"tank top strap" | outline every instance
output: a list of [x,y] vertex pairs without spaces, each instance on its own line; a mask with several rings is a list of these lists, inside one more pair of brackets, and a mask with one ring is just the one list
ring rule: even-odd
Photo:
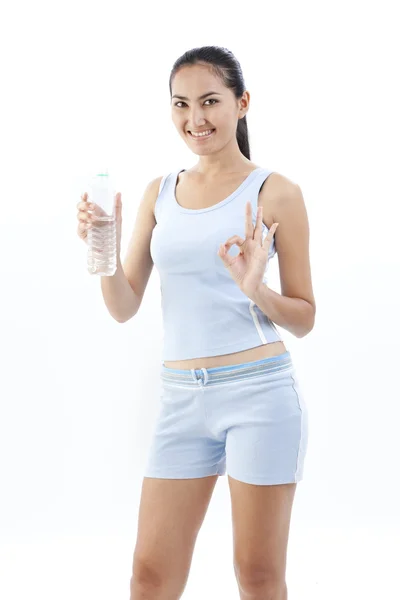
[[258,203],[259,194],[262,186],[266,180],[273,171],[269,169],[264,168],[260,168],[251,182],[248,190],[249,196],[248,200],[250,200],[252,204],[253,213],[253,217],[256,218]]
[[162,178],[160,182],[159,191],[154,207],[154,211],[156,222],[160,219],[162,214],[165,210],[170,211],[174,209],[174,202],[171,201],[174,199],[176,181],[178,174],[181,170],[177,170],[172,172],[165,174]]

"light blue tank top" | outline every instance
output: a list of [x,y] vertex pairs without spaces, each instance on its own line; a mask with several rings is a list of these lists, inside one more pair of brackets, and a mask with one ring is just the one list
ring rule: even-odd
[[[253,221],[255,227],[259,190],[272,171],[259,167],[252,171],[239,187],[225,199],[210,207],[202,209],[190,209],[180,206],[176,200],[175,189],[179,173],[184,169],[170,173],[162,178],[155,206],[156,225],[153,230],[150,246],[151,256],[160,278],[163,325],[163,361],[169,361],[208,357],[231,353],[282,340],[273,322],[240,290],[217,253],[220,245],[235,233],[245,239],[245,204],[251,200]],[[270,259],[276,254],[274,237],[269,250],[269,258],[264,276],[265,283]],[[236,256],[240,250],[237,245],[230,247],[229,254]],[[263,223],[263,240],[269,230]]]

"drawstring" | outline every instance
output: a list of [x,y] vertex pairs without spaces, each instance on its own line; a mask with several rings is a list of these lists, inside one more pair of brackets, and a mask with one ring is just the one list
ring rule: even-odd
[[204,384],[207,384],[208,380],[208,373],[206,369],[204,368],[201,369],[204,374]]
[[[208,381],[209,378],[207,370],[205,368],[201,368],[202,373],[203,371],[204,377],[204,385],[206,385]],[[191,371],[193,379],[200,385],[202,385],[202,383],[201,379],[198,379],[196,378],[195,369],[192,368]]]

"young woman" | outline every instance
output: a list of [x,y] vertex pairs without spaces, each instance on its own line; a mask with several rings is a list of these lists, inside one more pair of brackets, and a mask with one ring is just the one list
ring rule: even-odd
[[[307,412],[290,354],[280,337],[275,324],[302,338],[313,329],[316,309],[310,271],[308,218],[300,187],[282,175],[254,164],[250,159],[246,119],[250,99],[239,64],[230,51],[217,47],[202,47],[187,52],[175,62],[170,79],[172,120],[178,132],[199,161],[193,166],[157,178],[147,185],[123,267],[120,262],[115,276],[102,278],[102,290],[109,312],[122,323],[138,312],[153,265],[160,271],[164,333],[161,406],[143,482],[131,585],[131,600],[145,599],[169,600],[180,599],[187,581],[195,543],[218,476],[227,473],[231,496],[234,539],[234,570],[242,600],[287,600],[286,555],[292,506],[297,483],[302,479],[308,436]],[[282,296],[270,289],[266,282],[265,272],[274,254],[278,254]],[[82,238],[91,224],[85,196],[81,205],[80,220],[90,222],[78,230]],[[121,194],[116,197],[119,238],[121,225]]]

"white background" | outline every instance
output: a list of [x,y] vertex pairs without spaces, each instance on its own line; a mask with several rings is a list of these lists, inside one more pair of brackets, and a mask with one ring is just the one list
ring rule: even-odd
[[[311,230],[310,252],[317,313],[315,329],[301,340],[280,329],[295,362],[309,412],[309,441],[304,477],[295,495],[288,552],[287,579],[290,600],[377,598],[400,598],[396,556],[400,537],[399,448],[399,335],[400,331],[399,170],[398,22],[395,18],[395,2],[274,2],[184,3],[80,2],[9,3],[1,12],[1,169],[0,454],[0,598],[127,600],[142,474],[158,404],[162,333],[159,276],[154,268],[139,313],[123,326],[112,319],[103,303],[99,278],[86,272],[86,246],[77,236],[76,206],[91,174],[106,161],[117,179],[123,205],[122,256],[126,249],[144,189],[150,180],[176,169],[191,167],[197,162],[171,121],[168,79],[174,61],[191,47],[213,44],[230,48],[239,60],[252,101],[248,117],[252,161],[277,171],[301,185],[307,208]],[[233,573],[229,490],[226,476],[219,479],[197,542],[184,598],[239,598]],[[269,284],[280,292],[277,257],[270,264]]]

